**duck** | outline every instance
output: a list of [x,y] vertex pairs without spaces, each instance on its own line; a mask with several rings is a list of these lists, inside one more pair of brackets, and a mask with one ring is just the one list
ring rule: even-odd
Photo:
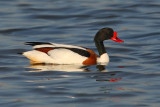
[[98,55],[93,51],[90,49],[84,47],[73,45],[60,44],[49,42],[25,42],[25,45],[29,45],[33,46],[33,50],[24,52],[21,54],[30,60],[30,64],[66,64],[86,65],[105,65],[109,63],[109,57],[105,49],[104,44],[103,42],[106,40],[111,40],[120,43],[121,43],[125,42],[117,37],[117,32],[112,29],[112,28],[107,27],[99,30],[95,35],[94,39],[95,45],[97,48],[99,55]]

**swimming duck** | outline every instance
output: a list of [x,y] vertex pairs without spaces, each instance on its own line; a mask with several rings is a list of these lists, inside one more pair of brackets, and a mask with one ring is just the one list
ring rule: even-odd
[[103,42],[104,40],[108,40],[110,39],[116,42],[121,43],[125,41],[119,39],[117,36],[117,32],[113,31],[113,29],[111,28],[101,28],[96,34],[94,38],[94,41],[96,46],[99,53],[99,56],[94,52],[90,49],[78,46],[69,45],[61,44],[46,42],[27,42],[24,44],[33,46],[33,48],[34,50],[23,52],[22,55],[23,55],[29,59],[31,64],[45,63],[46,64],[74,64],[87,65],[91,65],[100,64],[104,65],[108,64],[109,60],[109,57],[107,53],[106,52]]

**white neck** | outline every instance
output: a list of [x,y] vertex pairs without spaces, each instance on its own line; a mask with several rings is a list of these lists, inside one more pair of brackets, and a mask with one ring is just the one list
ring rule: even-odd
[[97,62],[99,65],[107,65],[109,62],[109,57],[107,53],[102,54],[98,59]]

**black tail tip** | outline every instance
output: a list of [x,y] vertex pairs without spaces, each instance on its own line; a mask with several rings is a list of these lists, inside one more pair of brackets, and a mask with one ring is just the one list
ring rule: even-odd
[[18,52],[20,53],[16,53],[22,55],[24,53],[22,52]]

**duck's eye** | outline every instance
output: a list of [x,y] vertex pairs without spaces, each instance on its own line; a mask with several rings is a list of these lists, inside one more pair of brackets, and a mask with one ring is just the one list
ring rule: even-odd
[[107,32],[106,35],[109,35],[110,33],[111,32]]

